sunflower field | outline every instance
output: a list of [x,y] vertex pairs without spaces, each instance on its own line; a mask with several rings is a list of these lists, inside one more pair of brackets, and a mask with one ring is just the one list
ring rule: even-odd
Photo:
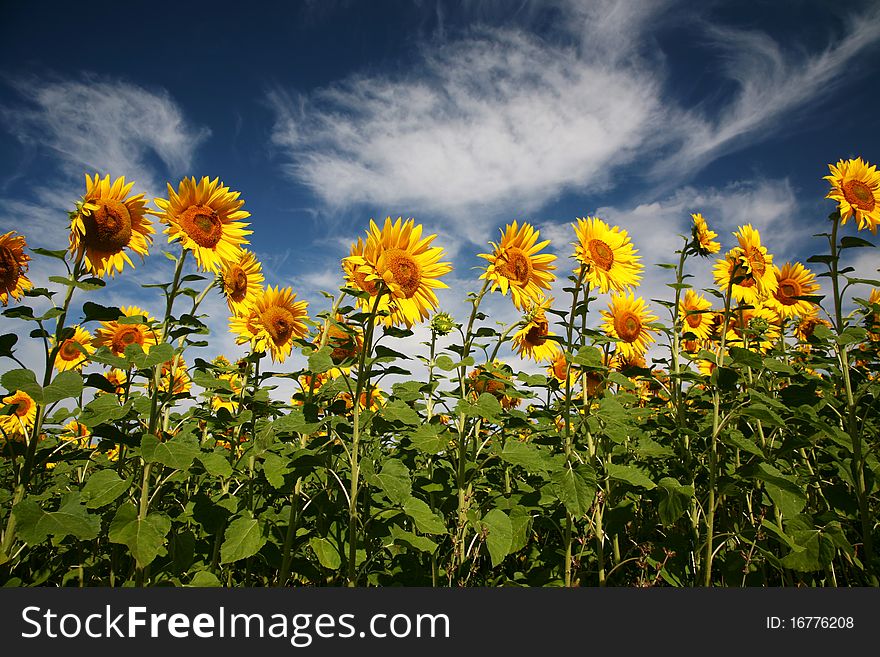
[[[87,176],[85,193],[68,215],[69,243],[60,250],[33,248],[15,231],[0,236],[0,300],[5,307],[0,334],[0,582],[9,586],[870,586],[878,585],[880,281],[856,278],[848,259],[874,245],[856,234],[880,224],[880,172],[860,158],[830,165],[828,229],[814,237],[817,254],[800,263],[769,252],[756,225],[743,225],[725,241],[698,212],[670,263],[644,263],[628,231],[595,217],[575,219],[567,262],[553,254],[532,224],[514,220],[485,248],[462,318],[440,311],[436,291],[452,269],[435,237],[413,219],[371,221],[340,264],[339,286],[317,310],[278,281],[266,281],[256,254],[246,249],[252,231],[241,195],[216,179],[185,178],[151,203],[123,178]],[[155,317],[136,304],[110,308],[88,298],[154,250],[159,225],[165,227],[168,282],[143,286],[166,310]],[[200,306],[208,294],[222,294],[229,306],[229,329],[248,354],[240,359],[198,357],[212,338]],[[507,296],[523,317],[502,328],[480,308],[489,294]],[[665,299],[644,299],[638,289],[656,264],[674,277]],[[28,278],[33,257],[49,259],[68,273],[41,281]],[[707,257],[714,262],[712,280],[699,281],[688,269]],[[37,366],[22,356],[20,340],[31,340],[46,356]],[[422,323],[430,328],[427,342],[408,340]],[[282,382],[297,392],[279,399]]]

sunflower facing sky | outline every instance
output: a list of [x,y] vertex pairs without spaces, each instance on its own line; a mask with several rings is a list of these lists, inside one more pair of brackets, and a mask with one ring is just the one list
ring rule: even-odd
[[259,295],[262,290],[264,278],[261,265],[253,252],[242,248],[237,256],[230,260],[223,263],[219,277],[222,292],[227,302],[230,312],[234,314],[243,313],[246,309]]
[[122,306],[123,317],[143,317],[147,323],[140,322],[130,323],[122,323],[117,320],[102,322],[94,341],[94,346],[107,346],[116,356],[123,356],[128,345],[139,344],[146,354],[150,348],[158,343],[158,336],[149,324],[155,321],[146,311],[136,306]]
[[814,274],[800,263],[786,262],[781,269],[774,265],[773,269],[778,285],[776,291],[767,297],[765,304],[772,309],[783,319],[798,316],[805,316],[811,313],[815,307],[812,302],[797,297],[812,296],[818,294],[820,287]]
[[5,439],[12,440],[23,440],[29,433],[34,424],[36,417],[36,403],[28,394],[20,390],[16,390],[12,395],[2,398],[3,405],[13,405],[12,414],[0,415],[0,441]]
[[168,183],[168,199],[157,198],[153,201],[163,212],[156,213],[167,226],[164,232],[169,235],[169,242],[180,241],[182,248],[193,252],[199,267],[206,271],[218,272],[224,264],[238,262],[243,244],[249,243],[245,236],[254,232],[246,229],[249,224],[242,221],[251,214],[241,209],[245,202],[239,199],[240,193],[232,191],[216,178],[211,180],[205,175],[198,183],[194,177],[182,179],[177,191]]
[[512,343],[520,357],[529,358],[537,362],[552,361],[560,350],[559,345],[554,341],[547,338],[556,334],[549,330],[549,322],[546,316],[546,312],[552,302],[552,298],[548,298],[535,305],[526,316],[524,326],[512,337]]
[[290,287],[283,288],[269,286],[257,298],[252,308],[255,313],[253,324],[269,351],[273,361],[281,363],[291,354],[293,340],[304,337],[308,331],[306,323],[308,317],[306,311],[308,301],[296,301],[296,295]]
[[641,356],[647,351],[648,344],[656,340],[651,334],[655,330],[648,327],[648,323],[656,321],[657,317],[651,314],[647,309],[643,298],[637,297],[630,291],[621,294],[613,293],[607,311],[601,311],[603,318],[602,328],[608,336],[617,340],[617,352],[626,357],[637,355]]
[[88,356],[96,351],[92,343],[93,337],[89,331],[78,325],[73,327],[74,333],[71,337],[64,340],[60,346],[57,352],[54,365],[59,371],[63,371],[73,369],[81,369],[84,364],[88,362]]
[[713,320],[712,313],[704,312],[711,308],[711,302],[692,289],[687,289],[684,299],[680,300],[679,309],[682,319],[682,333],[693,333],[698,341],[708,339],[712,328]]
[[16,300],[21,298],[25,290],[32,289],[32,284],[25,274],[28,269],[28,263],[31,257],[23,252],[27,242],[23,235],[16,236],[13,230],[0,236],[0,301],[6,307],[10,295]]
[[[643,267],[639,262],[641,258],[632,244],[627,231],[616,226],[612,228],[600,218],[588,217],[577,219],[577,224],[573,226],[578,241],[573,244],[575,248],[574,257],[586,270],[584,276],[586,281],[603,293],[613,290],[619,292],[638,285]],[[581,271],[579,267],[575,273],[579,276]]]
[[494,252],[487,254],[478,254],[489,262],[480,279],[487,279],[492,282],[491,291],[500,288],[502,295],[506,295],[509,288],[513,303],[520,311],[526,311],[530,305],[544,296],[544,290],[549,290],[555,276],[549,272],[557,268],[551,264],[557,257],[551,253],[538,253],[549,244],[549,240],[538,242],[539,232],[526,222],[520,226],[515,221],[501,230],[502,237],[500,243],[490,242]]
[[86,173],[86,192],[71,219],[69,241],[69,250],[78,258],[82,257],[86,268],[96,276],[102,277],[106,274],[113,276],[118,272],[122,272],[124,265],[134,266],[125,249],[129,250],[143,257],[147,255],[155,231],[147,215],[146,202],[143,194],[128,197],[135,182],[126,183],[123,176],[112,182],[108,173],[102,180],[96,172],[94,180]]
[[691,214],[693,222],[692,231],[693,247],[697,254],[703,256],[707,256],[720,252],[721,244],[713,239],[718,235],[709,229],[706,221],[700,212]]
[[[382,293],[378,309],[387,310],[391,315],[384,321],[389,325],[402,323],[408,327],[429,317],[439,304],[434,289],[449,287],[439,278],[452,270],[451,264],[439,261],[445,252],[442,248],[429,246],[437,235],[432,235],[422,238],[423,227],[411,218],[404,222],[400,217],[393,223],[388,216],[381,230],[375,222],[371,219],[365,242],[359,241],[352,245],[349,256],[343,259],[343,267],[350,282],[373,297]],[[366,311],[370,311],[375,300],[371,299],[359,299],[359,306]]]
[[841,224],[845,224],[850,217],[854,217],[859,230],[867,228],[876,235],[877,225],[880,221],[880,175],[875,166],[859,158],[838,161],[837,166],[828,164],[831,175],[823,177],[831,183],[831,188],[826,197],[837,202],[841,220]]

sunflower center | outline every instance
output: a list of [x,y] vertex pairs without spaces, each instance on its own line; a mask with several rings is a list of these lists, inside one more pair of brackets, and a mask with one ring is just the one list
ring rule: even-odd
[[83,353],[78,348],[73,340],[68,339],[64,341],[59,351],[60,358],[65,361],[72,361],[79,360],[83,357]]
[[624,311],[615,316],[614,321],[614,325],[616,332],[620,339],[627,343],[631,343],[637,340],[641,333],[642,325],[641,320],[637,314],[631,311]]
[[752,275],[756,278],[761,278],[764,274],[766,270],[766,262],[761,252],[756,249],[750,249],[747,253],[747,260],[752,271]]
[[875,205],[875,201],[873,193],[870,187],[862,181],[858,180],[849,180],[842,185],[844,196],[850,204],[866,211],[870,211],[874,209]]
[[137,326],[127,325],[120,328],[113,337],[112,344],[113,351],[117,353],[124,353],[126,347],[131,344],[138,344],[143,346],[144,342],[143,336],[140,330]]
[[0,249],[0,288],[8,290],[14,289],[20,276],[20,269],[18,261],[13,252],[9,249],[4,247]]
[[225,283],[228,296],[235,302],[241,302],[246,296],[248,284],[248,280],[246,272],[240,266],[234,266],[232,270],[225,276]]
[[777,300],[784,305],[788,306],[793,305],[798,301],[795,297],[802,296],[802,291],[798,282],[791,279],[786,279],[779,282],[778,290],[776,296]]
[[392,273],[395,283],[400,286],[405,298],[411,298],[419,289],[421,282],[421,267],[411,254],[401,249],[389,249],[385,254],[386,266]]
[[105,252],[115,253],[120,251],[129,244],[132,236],[131,215],[126,205],[116,200],[103,199],[96,202],[98,209],[83,217],[83,223],[85,230],[83,241],[86,247]]
[[17,401],[15,413],[18,417],[25,417],[31,409],[31,400],[24,398]]
[[179,223],[188,236],[200,246],[206,248],[214,248],[220,241],[223,235],[222,223],[216,210],[208,206],[202,205],[192,205],[181,215]]
[[519,247],[509,247],[504,254],[505,262],[497,269],[503,276],[524,286],[530,282],[533,269],[530,258]]
[[534,325],[530,328],[525,337],[526,343],[533,346],[541,346],[546,343],[546,339],[549,329],[549,323],[545,320],[535,320]]
[[686,319],[688,325],[692,328],[697,328],[701,325],[702,321],[702,314],[689,314]]
[[263,312],[261,316],[261,321],[263,325],[275,344],[278,346],[285,344],[290,340],[293,334],[295,326],[294,318],[291,312],[283,308],[277,307],[270,307]]
[[606,242],[598,239],[592,239],[589,243],[589,249],[592,259],[597,266],[607,271],[610,269],[614,262],[614,252]]

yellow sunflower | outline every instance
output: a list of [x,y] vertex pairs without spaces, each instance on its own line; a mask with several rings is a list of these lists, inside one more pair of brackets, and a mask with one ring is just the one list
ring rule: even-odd
[[618,372],[623,372],[629,369],[647,369],[647,364],[643,354],[633,352],[628,354],[622,353],[619,349],[611,359],[610,366]]
[[709,338],[713,322],[713,315],[709,312],[704,312],[711,308],[711,302],[692,289],[688,289],[683,300],[680,301],[679,310],[683,320],[682,332],[686,334],[691,332],[698,340],[705,340]]
[[230,316],[229,321],[230,332],[235,335],[236,344],[242,344],[249,343],[251,349],[256,352],[267,351],[266,341],[268,337],[258,324],[259,313],[252,305],[242,313]]
[[548,298],[533,306],[531,310],[524,319],[525,325],[512,337],[512,342],[520,357],[529,358],[537,362],[552,361],[560,350],[559,345],[554,341],[547,338],[556,334],[549,330],[549,322],[546,316],[546,311],[552,302],[553,298]]
[[[359,399],[359,408],[377,412],[385,403],[385,398],[380,388],[374,384],[369,384],[368,388],[361,392]],[[347,409],[351,410],[353,408],[352,395],[346,392],[339,395],[344,401]]]
[[127,375],[125,371],[117,368],[113,368],[104,374],[104,376],[107,380],[115,389],[115,394],[121,397],[124,393],[127,380]]
[[814,274],[800,263],[786,262],[781,269],[774,265],[773,269],[778,285],[776,291],[768,297],[765,302],[767,306],[776,311],[779,316],[784,319],[796,316],[806,316],[816,307],[812,302],[797,297],[816,295],[819,291],[820,287]]
[[573,385],[577,381],[580,374],[577,368],[568,362],[563,351],[559,350],[554,356],[547,369],[547,375],[557,380],[559,383],[564,385],[566,381],[566,372]]
[[549,244],[549,239],[538,243],[539,233],[530,224],[525,223],[521,226],[515,221],[501,230],[502,237],[500,243],[489,242],[494,249],[491,254],[478,254],[489,262],[480,279],[489,279],[492,283],[491,292],[500,287],[503,296],[510,289],[512,301],[519,310],[526,311],[530,305],[544,296],[543,290],[549,290],[555,276],[549,272],[557,268],[551,264],[557,257],[551,253],[538,253]]
[[242,388],[241,377],[238,371],[233,369],[229,360],[224,355],[219,355],[211,363],[216,366],[227,370],[217,374],[217,378],[227,383],[231,391],[222,391],[222,393],[213,395],[211,401],[212,408],[215,412],[221,408],[227,409],[231,414],[236,414],[238,407],[238,402]]
[[283,362],[291,352],[293,340],[304,337],[308,331],[305,321],[308,319],[306,311],[308,303],[304,301],[296,301],[296,296],[290,287],[284,288],[268,286],[259,296],[252,307],[256,314],[253,324],[257,331],[257,341],[262,335],[262,343],[267,346],[274,362]]
[[64,431],[57,436],[63,441],[76,443],[80,447],[87,447],[91,441],[91,431],[83,424],[74,419],[63,426]]
[[693,247],[697,254],[703,256],[707,256],[720,252],[721,244],[713,239],[718,235],[709,229],[706,221],[700,212],[691,214],[693,222],[692,231]]
[[875,167],[859,158],[844,161],[840,160],[836,166],[829,165],[831,175],[824,177],[832,186],[826,198],[837,201],[842,225],[851,217],[855,217],[859,230],[867,228],[876,234],[877,226],[880,221],[880,174]]
[[[385,320],[386,325],[404,324],[408,327],[429,317],[432,311],[437,308],[438,302],[434,289],[449,287],[438,279],[452,270],[451,264],[439,261],[444,253],[443,248],[430,246],[436,235],[422,238],[423,226],[415,224],[414,219],[409,219],[405,222],[399,217],[394,224],[388,216],[382,229],[371,219],[365,243],[352,244],[351,255],[344,259],[343,267],[349,280],[372,297],[382,293],[378,309],[387,311],[389,315]],[[358,300],[362,310],[371,311],[374,302],[373,298]]]
[[[577,225],[573,225],[578,242],[573,243],[575,250],[574,257],[585,269],[585,280],[604,293],[612,289],[619,292],[638,284],[643,268],[639,261],[642,257],[636,255],[637,251],[633,246],[627,231],[616,226],[612,227],[599,218],[586,217],[586,219],[578,218]],[[579,267],[575,274],[580,275],[581,271]]]
[[765,306],[758,306],[750,308],[732,310],[729,320],[726,339],[728,346],[748,347],[754,350],[765,351],[771,348],[778,340],[780,335],[779,316],[774,310]]
[[192,385],[192,381],[187,369],[185,361],[181,355],[177,354],[170,360],[162,364],[160,371],[158,390],[163,393],[170,393],[173,395],[179,395],[184,394],[190,391]]
[[322,330],[319,343],[323,341],[326,333],[326,344],[331,350],[330,357],[335,365],[353,361],[358,357],[363,344],[363,340],[360,329],[346,321],[342,315],[337,314],[334,320],[329,322]]
[[[866,316],[866,320],[868,331],[868,335],[871,340],[876,342],[880,340],[880,332],[878,332],[878,327],[880,327],[880,312],[871,312],[869,307],[869,311]],[[880,291],[876,288],[872,288],[868,300],[867,299],[869,306],[880,305]]]
[[25,275],[29,265],[30,256],[24,253],[26,242],[24,235],[15,236],[13,230],[0,236],[0,301],[6,307],[10,295],[16,300],[20,299],[25,291],[32,288],[32,283]]
[[[818,306],[812,306],[809,312],[801,316],[799,321],[794,328],[794,335],[801,343],[808,343],[814,332],[817,326],[822,325],[830,329],[832,326],[830,322],[818,317]],[[809,344],[805,344],[806,350],[809,350]]]
[[36,416],[36,402],[26,393],[18,389],[14,394],[2,398],[3,405],[14,405],[13,413],[5,415],[0,415],[0,440],[24,440],[33,427]]
[[740,245],[728,251],[724,259],[718,261],[714,269],[714,278],[720,290],[726,291],[732,277],[739,281],[732,285],[732,297],[747,304],[756,305],[777,291],[778,282],[773,270],[773,257],[761,243],[759,232],[750,225],[741,226],[735,234]]
[[206,175],[198,183],[194,177],[182,179],[177,191],[168,183],[168,199],[157,198],[154,203],[163,211],[157,215],[167,226],[164,232],[169,235],[169,242],[179,240],[183,249],[193,251],[200,269],[218,272],[224,263],[233,263],[239,261],[242,244],[248,244],[245,236],[254,232],[246,229],[249,224],[241,222],[251,214],[241,209],[245,202],[239,199],[240,193],[232,191],[216,178],[211,181]]
[[[78,325],[73,327],[74,331],[73,336],[64,340],[59,348],[55,358],[54,366],[60,371],[72,369],[81,369],[88,360],[90,354],[94,353],[95,349],[92,345],[93,337],[89,331]],[[54,338],[52,341],[54,346]]]
[[602,310],[603,322],[602,327],[606,334],[618,341],[617,346],[617,352],[627,357],[634,355],[642,355],[646,352],[649,343],[656,341],[651,334],[654,330],[645,325],[658,319],[648,311],[642,298],[634,296],[633,292],[627,292],[622,294],[612,293],[608,311]]
[[94,346],[107,346],[116,356],[123,356],[127,346],[131,344],[139,344],[145,353],[149,352],[150,348],[158,343],[158,337],[155,331],[150,326],[155,320],[144,310],[136,306],[125,306],[120,308],[125,318],[136,317],[143,317],[146,322],[124,323],[117,320],[102,322],[101,327],[97,329],[97,334],[94,340]]
[[112,182],[109,174],[102,179],[96,173],[93,181],[87,173],[86,178],[86,192],[78,206],[77,211],[71,214],[69,249],[77,258],[83,257],[83,261],[88,270],[99,278],[109,273],[111,277],[123,270],[125,263],[134,266],[125,249],[129,250],[143,257],[147,255],[155,231],[147,215],[146,202],[143,194],[128,197],[134,182],[126,184],[124,176]]
[[252,304],[262,290],[264,278],[262,272],[261,266],[254,253],[243,248],[234,259],[223,263],[219,279],[221,289],[226,299],[230,312],[234,314],[244,313],[247,307]]

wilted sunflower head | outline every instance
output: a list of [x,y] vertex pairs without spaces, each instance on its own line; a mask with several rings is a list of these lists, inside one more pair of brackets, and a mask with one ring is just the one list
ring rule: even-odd
[[147,255],[155,231],[147,215],[146,202],[143,194],[128,196],[134,183],[126,183],[123,176],[112,182],[108,174],[102,180],[96,173],[93,180],[87,173],[86,178],[86,193],[71,216],[69,249],[77,259],[82,258],[87,269],[96,276],[101,277],[108,273],[112,276],[122,271],[126,263],[133,267],[132,262],[125,250],[129,250],[143,257]]
[[691,216],[693,221],[691,246],[695,253],[704,257],[720,252],[721,244],[713,239],[717,237],[717,233],[711,231],[701,213],[693,213]]
[[588,217],[585,219],[579,218],[573,226],[578,241],[572,244],[575,248],[574,257],[580,265],[576,274],[604,293],[610,290],[620,291],[638,285],[643,267],[639,262],[642,256],[637,256],[627,231],[616,226],[612,227],[599,218]]
[[880,172],[873,166],[859,158],[838,161],[837,165],[828,165],[831,175],[823,177],[831,183],[831,189],[825,197],[837,201],[841,224],[845,224],[850,217],[854,217],[860,230],[867,228],[876,234],[877,226],[880,221]]
[[480,278],[487,279],[492,283],[491,290],[499,288],[504,296],[510,290],[513,303],[519,310],[526,311],[531,304],[541,299],[544,295],[544,290],[549,290],[555,276],[550,272],[557,268],[551,264],[556,258],[554,254],[539,252],[550,244],[549,240],[538,242],[540,233],[527,223],[520,225],[515,221],[503,229],[500,243],[490,242],[494,252],[486,254],[479,254],[479,257],[486,259],[489,263]]
[[222,263],[221,270],[218,276],[221,290],[227,302],[230,312],[234,314],[244,313],[247,309],[261,293],[264,279],[261,266],[254,253],[242,248],[237,255],[230,260]]
[[15,299],[20,299],[25,291],[32,288],[32,283],[25,275],[29,265],[30,256],[24,253],[26,241],[23,235],[16,236],[14,230],[0,236],[0,301],[6,307],[10,295]]
[[647,310],[644,300],[640,297],[636,298],[631,291],[621,294],[612,293],[608,311],[602,310],[603,322],[603,329],[607,335],[617,341],[617,352],[627,357],[634,355],[643,355],[646,351],[649,343],[655,341],[652,335],[654,330],[647,326],[651,322],[657,321],[657,317]]
[[[92,343],[93,337],[89,331],[77,325],[73,327],[73,335],[62,342],[58,349],[55,359],[54,365],[59,371],[63,371],[71,369],[81,369],[88,360],[90,354],[94,353],[95,349]],[[54,338],[52,342],[54,346]]]
[[139,344],[145,353],[149,352],[150,348],[158,343],[158,336],[151,326],[155,321],[148,312],[136,306],[125,306],[120,309],[124,315],[118,320],[102,322],[101,327],[97,329],[97,334],[94,340],[94,346],[106,346],[116,355],[121,356],[125,355],[125,348],[132,344]]
[[216,178],[211,180],[205,175],[198,183],[194,177],[181,179],[177,191],[168,183],[168,199],[157,198],[153,201],[163,211],[156,214],[167,226],[164,232],[169,235],[169,242],[180,241],[182,248],[193,252],[200,269],[217,273],[225,263],[239,262],[242,245],[249,243],[245,236],[252,233],[243,221],[251,214],[241,209],[245,202],[239,198],[240,193],[232,191]]

